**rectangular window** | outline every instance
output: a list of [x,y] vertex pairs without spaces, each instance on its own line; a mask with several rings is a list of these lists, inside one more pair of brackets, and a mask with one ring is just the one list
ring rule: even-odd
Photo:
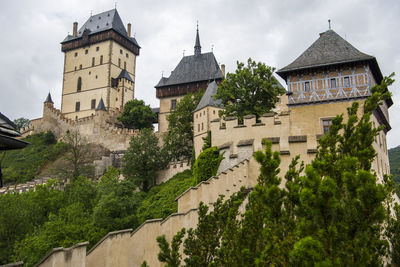
[[124,62],[124,69],[126,69],[126,62]]
[[172,99],[174,100],[171,100],[171,110],[174,110],[176,107],[177,100],[176,99]]
[[78,55],[78,53],[76,51],[74,55],[76,58]]
[[95,109],[96,107],[96,99],[92,99],[91,102],[91,109]]
[[82,64],[80,64],[79,68],[82,69]]
[[305,92],[310,92],[310,82],[305,82]]
[[118,67],[121,67],[121,59],[118,59]]
[[322,119],[323,129],[323,134],[327,134],[328,133],[330,128],[332,125],[332,120],[330,119],[324,119],[323,121]]
[[99,47],[96,47],[96,51],[99,51]]
[[92,66],[96,65],[95,64],[95,57],[93,57],[92,60]]
[[103,55],[101,55],[100,58],[100,64],[103,64]]
[[120,54],[123,54],[123,50],[121,48],[120,50]]
[[85,52],[85,54],[88,54],[88,49],[86,49]]
[[201,130],[205,129],[203,127],[203,123],[201,123]]
[[330,79],[330,88],[336,88],[337,87],[336,84],[336,80],[337,79],[334,78]]
[[344,77],[344,87],[350,87],[350,81],[349,77]]
[[80,102],[76,102],[75,111],[77,111],[75,112],[80,111]]
[[200,124],[198,124],[198,133],[200,130]]
[[129,58],[129,54],[127,52],[126,54],[126,58]]

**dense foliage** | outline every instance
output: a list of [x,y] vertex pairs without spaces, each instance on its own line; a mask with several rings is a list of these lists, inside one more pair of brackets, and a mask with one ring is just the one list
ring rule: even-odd
[[390,167],[390,171],[394,178],[394,181],[398,184],[400,184],[400,146],[394,148],[388,149]]
[[259,117],[265,113],[269,112],[275,107],[275,103],[279,100],[279,96],[285,92],[284,88],[280,86],[273,74],[275,69],[260,62],[256,62],[249,58],[246,67],[244,63],[237,62],[237,68],[235,73],[228,73],[225,80],[219,85],[215,98],[221,100],[225,108],[219,113],[228,116],[235,116],[241,119],[246,115],[253,114]]
[[138,215],[139,221],[143,222],[148,219],[157,218],[165,218],[172,213],[177,212],[177,202],[174,200],[187,189],[192,186],[196,185],[196,182],[190,170],[186,170],[182,172],[177,174],[171,179],[160,185],[152,187],[146,195],[138,209]]
[[220,155],[219,150],[217,147],[206,148],[203,152],[202,151],[199,155],[194,164],[193,169],[193,176],[197,183],[199,183],[208,179],[211,177],[216,175],[219,165],[223,158],[223,155]]
[[167,150],[169,154],[169,159],[177,161],[184,160],[189,162],[193,154],[193,112],[199,103],[204,92],[200,91],[193,94],[189,94],[185,95],[182,99],[180,99],[176,106],[176,109],[172,111],[170,115],[167,116],[168,124],[168,131],[164,138],[164,143]]
[[45,165],[54,160],[66,151],[67,147],[65,143],[58,143],[53,133],[52,132],[42,133],[29,136],[23,139],[30,144],[23,149],[6,151],[0,152],[0,157],[4,183],[9,183],[13,182],[20,183],[32,180],[40,171]]
[[160,148],[159,143],[158,145],[159,140],[151,128],[145,128],[140,131],[138,135],[132,136],[129,147],[123,158],[123,165],[122,172],[126,178],[142,188],[142,190],[147,192],[151,187],[155,185],[156,176],[156,172],[166,166],[168,162],[165,149]]
[[67,186],[64,191],[59,190],[57,181],[52,180],[46,185],[37,186],[36,190],[21,194],[10,194],[0,195],[0,256],[0,265],[15,261],[23,260],[27,266],[33,266],[51,249],[57,247],[68,247],[80,242],[89,241],[89,249],[104,236],[107,232],[137,227],[147,219],[164,218],[170,214],[177,211],[177,203],[173,200],[195,183],[190,169],[176,175],[167,182],[153,187],[148,193],[136,191],[133,182],[119,180],[119,171],[111,166],[99,182],[95,182],[80,176]]
[[[241,217],[238,210],[245,198],[245,191],[240,191],[225,202],[221,199],[214,204],[214,208],[209,213],[206,205],[200,205],[197,229],[189,229],[185,240],[181,230],[174,238],[171,247],[163,235],[157,239],[160,247],[159,260],[171,266],[180,266],[180,259],[184,258],[185,266],[382,266],[387,259],[391,259],[394,265],[398,265],[400,252],[399,240],[400,230],[400,205],[395,205],[395,216],[391,217],[390,206],[394,192],[393,179],[386,175],[381,184],[371,166],[376,154],[373,147],[374,138],[382,128],[374,129],[370,119],[379,102],[388,97],[387,86],[393,83],[392,76],[385,78],[381,84],[371,88],[372,95],[363,103],[363,115],[359,119],[358,114],[359,103],[355,102],[348,109],[348,118],[345,122],[342,114],[335,118],[329,132],[320,141],[316,157],[310,165],[299,164],[299,156],[293,159],[285,176],[286,182],[282,188],[279,173],[280,157],[278,152],[272,152],[270,143],[265,143],[266,147],[265,152],[257,151],[253,157],[260,165],[260,173],[257,184],[249,195],[245,213]],[[181,256],[179,246],[182,242],[185,257]]]
[[150,106],[145,104],[143,100],[134,99],[127,102],[124,107],[123,111],[121,115],[118,119],[125,127],[130,128],[136,129],[151,128],[153,123],[156,119],[156,114],[152,112]]

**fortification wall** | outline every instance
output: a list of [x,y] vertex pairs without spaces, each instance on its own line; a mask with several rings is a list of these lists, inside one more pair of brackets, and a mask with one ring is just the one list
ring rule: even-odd
[[62,138],[65,134],[67,130],[73,131],[77,131],[86,138],[89,143],[99,144],[112,151],[125,150],[129,147],[129,143],[132,136],[136,135],[139,131],[130,129],[116,127],[114,123],[118,115],[118,111],[107,112],[103,111],[96,111],[95,115],[74,120],[65,117],[60,110],[54,108],[52,104],[45,102],[43,110],[43,118],[32,120],[29,127],[23,129],[23,136],[41,132],[52,131],[57,138]]
[[221,194],[227,197],[236,192],[243,186],[249,188],[255,185],[259,173],[249,170],[256,168],[258,171],[258,166],[254,159],[242,161],[236,166],[189,189],[176,199],[178,202],[178,213],[172,214],[165,219],[158,219],[148,220],[132,232],[131,229],[110,233],[97,243],[88,253],[86,259],[86,265],[90,267],[96,266],[140,266],[143,261],[146,261],[149,266],[162,266],[157,257],[159,250],[156,240],[157,236],[164,235],[170,241],[174,235],[184,227],[187,229],[197,226],[198,218],[197,210],[200,200],[209,205],[216,201]]
[[60,266],[65,267],[86,267],[86,246],[88,245],[88,241],[83,243],[79,243],[69,248],[61,248],[63,247],[53,249],[50,253],[45,256],[37,265],[39,267],[56,267]]

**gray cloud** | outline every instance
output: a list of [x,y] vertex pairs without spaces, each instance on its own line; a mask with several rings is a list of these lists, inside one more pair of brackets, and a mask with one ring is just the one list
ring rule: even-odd
[[[138,1],[120,0],[117,8],[125,24],[131,22],[138,41],[142,47],[141,54],[137,60],[136,97],[142,99],[153,107],[158,106],[154,86],[160,78],[162,70],[167,77],[181,58],[184,50],[187,55],[193,53],[196,21],[199,20],[202,51],[210,51],[213,44],[217,61],[226,65],[227,71],[231,72],[235,70],[237,60],[246,61],[248,57],[264,62],[279,69],[292,61],[317,39],[319,33],[328,29],[327,19],[331,19],[333,29],[361,51],[377,57],[379,64],[384,75],[394,72],[400,73],[399,38],[398,31],[400,23],[398,15],[400,10],[400,2],[395,0],[385,1],[360,0],[314,1],[263,0],[245,1],[234,0],[230,1],[215,0],[195,1]],[[114,8],[114,1],[88,1],[68,0],[63,1],[40,0],[36,1],[0,1],[1,14],[0,19],[2,38],[0,45],[0,56],[1,60],[0,73],[0,111],[13,119],[20,117],[34,118],[42,116],[42,103],[50,89],[56,106],[60,108],[63,64],[63,54],[60,50],[60,43],[72,28],[73,21],[78,21],[81,26],[92,12],[97,13]],[[392,129],[389,133],[388,140],[389,147],[400,145],[400,128],[396,126],[400,121],[400,108],[397,101],[400,97],[396,83],[392,88],[394,104],[390,111]]]

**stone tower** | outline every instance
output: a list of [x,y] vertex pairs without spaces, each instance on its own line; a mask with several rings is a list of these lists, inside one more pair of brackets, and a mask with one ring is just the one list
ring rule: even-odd
[[103,98],[105,107],[107,111],[112,110],[121,109],[126,102],[134,98],[135,78],[136,58],[139,54],[140,47],[135,38],[131,36],[131,24],[127,24],[127,31],[116,9],[113,9],[102,13],[91,16],[78,31],[78,23],[74,21],[73,28],[73,34],[66,37],[61,43],[62,47],[61,50],[65,53],[64,66],[61,111],[67,118],[76,119],[89,116],[95,113],[95,110],[101,98]]

